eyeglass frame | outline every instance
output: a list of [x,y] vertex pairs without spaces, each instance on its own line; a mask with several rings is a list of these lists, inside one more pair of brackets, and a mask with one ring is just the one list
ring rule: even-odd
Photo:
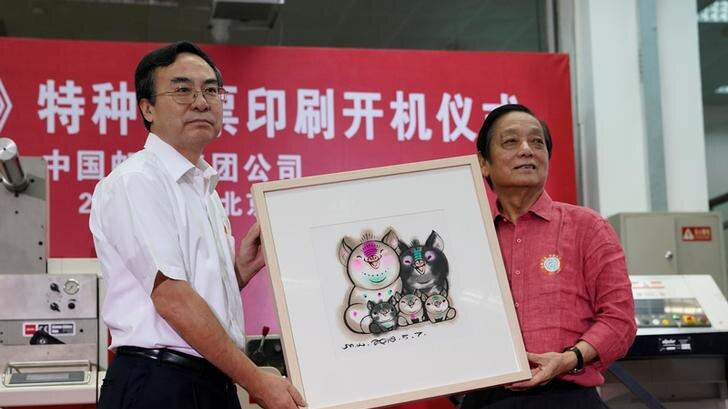
[[[157,94],[152,95],[152,97],[165,96],[170,96],[177,104],[193,104],[197,99],[198,95],[202,95],[203,98],[208,104],[220,102],[221,103],[225,101],[225,99],[229,93],[223,86],[208,87],[203,90],[199,90],[189,87],[181,86],[173,91],[162,92]],[[179,101],[179,98],[187,98],[183,95],[179,95],[183,88],[191,88],[192,90],[191,94],[193,98],[188,102]],[[205,92],[208,88],[216,88],[218,93],[213,99],[209,99]]]

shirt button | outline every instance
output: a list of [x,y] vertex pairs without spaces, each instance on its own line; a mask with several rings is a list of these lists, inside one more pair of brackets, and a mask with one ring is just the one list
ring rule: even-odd
[[514,275],[520,275],[521,274],[520,270],[516,270],[514,273],[516,274]]
[[517,308],[519,308],[519,303],[517,302],[515,302],[514,306]]
[[518,238],[516,240],[517,243],[521,243],[522,241],[522,239]]

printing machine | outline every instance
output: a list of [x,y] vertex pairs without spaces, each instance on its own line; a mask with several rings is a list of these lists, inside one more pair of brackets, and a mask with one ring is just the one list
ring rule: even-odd
[[[712,408],[728,409],[728,365],[728,302],[725,297],[727,283],[722,220],[718,213],[622,213],[609,218],[625,249],[635,304],[635,321],[638,327],[637,336],[625,359],[618,363],[642,386],[667,408],[695,409]],[[602,396],[611,408],[644,408],[614,376],[607,376],[607,382],[602,388]]]
[[682,275],[638,276],[631,276],[635,306],[635,319],[638,326],[638,335],[629,352],[629,357],[679,356],[696,354],[724,356],[728,355],[728,302],[710,275]]
[[[73,264],[70,260],[51,260],[47,259],[48,237],[48,195],[47,172],[44,160],[38,157],[19,157],[16,145],[9,138],[0,138],[0,174],[4,188],[0,188],[0,287],[0,371],[0,407],[53,404],[80,404],[96,402],[100,364],[105,368],[106,354],[99,354],[99,338],[98,302],[99,292],[98,265],[92,260]],[[102,349],[105,345],[106,331],[102,329]]]

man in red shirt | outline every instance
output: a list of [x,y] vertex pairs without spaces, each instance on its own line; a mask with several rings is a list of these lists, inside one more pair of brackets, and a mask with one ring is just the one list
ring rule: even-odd
[[627,352],[635,337],[634,306],[623,250],[613,230],[605,219],[591,209],[553,201],[544,190],[552,148],[552,141],[546,125],[525,106],[512,104],[499,107],[488,115],[479,133],[477,144],[482,174],[497,196],[497,210],[494,221],[532,373],[531,380],[467,394],[462,409],[487,408],[606,408],[595,388],[604,382],[603,371]]

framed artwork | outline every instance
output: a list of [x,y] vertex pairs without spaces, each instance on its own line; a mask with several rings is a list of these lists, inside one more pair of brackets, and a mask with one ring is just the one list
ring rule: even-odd
[[311,408],[370,408],[444,395],[528,379],[530,372],[476,155],[257,184],[252,188],[279,320],[285,360],[291,381],[304,395]]

